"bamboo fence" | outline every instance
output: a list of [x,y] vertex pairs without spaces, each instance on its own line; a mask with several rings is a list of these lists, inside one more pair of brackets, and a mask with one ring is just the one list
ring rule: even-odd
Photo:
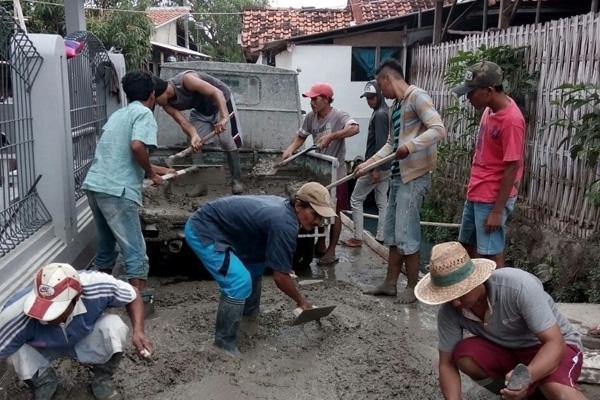
[[[492,47],[501,45],[520,46],[530,46],[526,56],[528,72],[539,71],[539,82],[537,92],[531,99],[527,132],[525,174],[520,189],[520,203],[526,205],[529,217],[541,223],[585,239],[599,228],[600,211],[591,204],[586,195],[587,187],[600,176],[600,168],[589,167],[584,160],[570,158],[569,145],[559,146],[568,133],[557,127],[546,130],[540,128],[555,118],[565,116],[551,102],[558,94],[554,89],[564,83],[600,83],[600,14],[591,13],[574,17],[551,21],[544,24],[512,27],[504,31],[493,31],[438,45],[415,46],[412,51],[411,77],[412,83],[428,91],[449,128],[452,121],[443,111],[451,104],[454,96],[444,82],[448,61],[460,51],[474,50],[482,44]],[[462,173],[471,161],[467,155],[459,155],[458,159],[446,164],[443,173],[447,178],[466,182],[466,176]],[[448,132],[448,145],[460,137],[461,132]],[[572,118],[579,117],[576,112]]]

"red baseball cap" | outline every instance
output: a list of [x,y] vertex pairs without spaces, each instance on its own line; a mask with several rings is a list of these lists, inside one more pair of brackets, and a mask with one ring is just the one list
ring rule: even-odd
[[312,98],[320,96],[324,96],[330,99],[333,98],[333,91],[332,87],[328,84],[323,82],[320,82],[313,85],[308,92],[302,94],[303,97]]
[[53,263],[44,267],[38,271],[34,279],[34,288],[27,296],[24,303],[24,313],[30,317],[43,321],[51,321],[57,318],[64,313],[73,299],[81,293],[82,289],[79,275],[75,269],[67,264],[57,263]]

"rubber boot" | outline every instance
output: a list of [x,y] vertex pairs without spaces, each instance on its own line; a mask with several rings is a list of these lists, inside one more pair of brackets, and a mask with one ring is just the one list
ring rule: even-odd
[[55,371],[52,367],[48,367],[40,376],[39,371],[30,379],[24,381],[31,389],[34,395],[34,400],[48,400],[52,399],[58,388],[58,378]]
[[258,316],[260,309],[260,305],[262,286],[262,276],[258,276],[260,277],[252,278],[252,291],[250,297],[245,300],[243,315],[248,316],[254,317]]
[[226,153],[230,173],[232,177],[232,194],[236,195],[244,193],[244,186],[242,182],[242,177],[239,150],[234,151]]
[[118,367],[121,361],[123,352],[113,354],[109,361],[103,364],[97,364],[92,366],[94,375],[92,383],[92,392],[96,400],[118,400],[123,399],[114,386],[112,378]]
[[219,303],[217,315],[215,337],[215,346],[220,348],[235,356],[239,355],[236,341],[242,318],[245,302],[245,300],[240,300],[221,295],[220,303]]

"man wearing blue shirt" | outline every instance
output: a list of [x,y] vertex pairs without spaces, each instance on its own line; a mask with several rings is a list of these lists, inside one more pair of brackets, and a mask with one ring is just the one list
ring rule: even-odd
[[132,343],[140,355],[153,352],[153,346],[144,333],[144,309],[138,290],[129,284],[106,274],[94,271],[78,272],[68,264],[52,263],[40,269],[33,280],[33,284],[12,296],[0,311],[0,360],[6,359],[14,368],[18,377],[31,387],[35,400],[50,400],[58,388],[58,378],[56,372],[49,364],[52,359],[67,357],[76,358],[82,363],[91,365],[93,370],[92,392],[97,400],[121,398],[112,383],[112,377],[118,368],[125,348],[129,329],[118,315],[104,313],[108,308],[125,307],[130,318],[132,330]]
[[149,268],[149,263],[137,209],[142,205],[142,187],[145,174],[156,185],[161,185],[163,181],[161,175],[174,171],[161,167],[151,165],[147,150],[157,146],[157,125],[152,112],[155,100],[153,76],[143,71],[133,71],[126,74],[121,81],[129,102],[128,106],[112,114],[103,128],[103,133],[97,145],[94,160],[82,186],[86,193],[97,226],[95,265],[101,271],[110,273],[116,262],[117,257],[116,244],[119,245],[125,264],[125,276],[132,285],[144,292]]
[[294,251],[300,227],[310,232],[321,224],[322,219],[335,217],[336,213],[331,207],[331,200],[328,190],[317,182],[310,182],[301,187],[290,200],[275,196],[235,196],[222,198],[205,204],[190,217],[185,228],[186,241],[218,283],[221,290],[221,297],[217,313],[215,345],[234,355],[238,354],[236,340],[242,315],[258,315],[262,283],[262,276],[266,267],[272,269],[274,280],[278,288],[295,301],[300,308],[307,309],[312,307],[296,288],[290,276]]

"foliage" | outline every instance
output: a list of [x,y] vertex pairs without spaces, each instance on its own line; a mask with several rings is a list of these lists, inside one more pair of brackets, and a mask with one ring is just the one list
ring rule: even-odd
[[[516,47],[505,45],[494,47],[489,47],[482,45],[474,51],[459,51],[457,55],[449,60],[449,66],[443,81],[451,88],[459,85],[463,82],[465,73],[468,67],[485,60],[498,64],[504,72],[504,79],[503,86],[506,93],[512,97],[519,106],[526,119],[528,119],[527,100],[536,90],[538,79],[538,72],[528,73],[525,63],[525,56],[528,46]],[[450,143],[445,143],[439,147],[440,164],[457,160],[471,159],[480,118],[483,110],[476,110],[463,98],[455,98],[452,104],[445,109],[446,116],[452,121],[449,127],[449,131],[460,131],[458,138]]]
[[[193,15],[196,24],[196,28],[190,28],[190,33],[195,34],[196,43],[202,47],[201,51],[212,56],[215,61],[239,62],[243,61],[243,57],[240,46],[238,43],[238,34],[240,33],[242,25],[242,19],[240,13],[244,8],[265,7],[269,4],[269,0],[191,0],[192,13],[206,13]],[[231,13],[229,14],[213,14],[215,13]]]
[[[65,36],[66,32],[64,6],[57,6],[53,4],[41,3],[36,3],[22,2],[23,14],[31,18],[30,19],[27,24],[27,30],[34,33],[57,34],[61,36]],[[51,3],[60,4],[64,4],[64,0],[56,0]]]
[[[561,127],[567,136],[561,141],[560,146],[569,145],[570,155],[573,159],[580,158],[585,160],[592,167],[596,167],[600,151],[600,84],[575,83],[577,84],[563,84],[553,91],[558,94],[552,104],[559,108],[563,117],[554,119],[541,129],[546,130],[552,127]],[[596,180],[588,189],[588,197],[596,207],[600,206],[600,180]]]
[[[152,21],[142,12],[130,12],[109,11],[105,12],[90,12],[87,20],[88,30],[96,35],[103,44],[107,50],[113,47],[120,49],[125,59],[128,70],[142,68],[145,64],[149,62],[152,56],[152,47],[150,39],[154,32],[154,27]],[[127,10],[144,11],[147,4],[130,0],[126,0],[117,4],[118,10]]]

